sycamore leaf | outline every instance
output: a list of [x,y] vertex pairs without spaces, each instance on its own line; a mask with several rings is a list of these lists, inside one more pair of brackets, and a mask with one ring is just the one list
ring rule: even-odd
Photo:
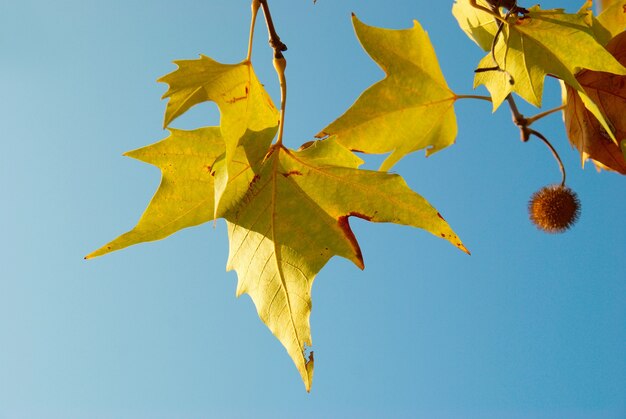
[[[585,107],[577,91],[566,85],[566,107],[564,111],[565,124],[569,140],[581,153],[583,165],[586,159],[591,159],[597,167],[615,171],[626,175],[626,159],[618,143],[613,141],[597,119]],[[626,76],[583,70],[575,76],[584,89],[588,97],[599,105],[617,138],[622,139],[626,138]],[[608,43],[607,49],[621,63],[626,64],[626,32],[623,32]]]
[[213,219],[214,209],[214,184],[212,164],[224,153],[224,144],[219,127],[210,127],[189,131],[170,129],[171,134],[167,139],[124,154],[159,167],[162,173],[162,179],[159,188],[135,228],[88,255],[86,259],[100,256],[138,243],[162,239],[184,228],[194,226]]
[[[278,124],[278,113],[248,62],[227,66],[202,55],[198,60],[177,61],[179,69],[159,80],[169,84],[165,126],[196,104],[206,101],[216,101],[221,113],[221,126],[192,131],[172,130],[168,139],[128,154],[159,167],[163,174],[161,185],[136,227],[88,256],[94,257],[141,242],[163,238],[181,229],[220,217],[227,219],[230,242],[228,269],[236,269],[239,278],[237,294],[250,294],[260,316],[288,351],[309,391],[313,375],[313,354],[304,356],[311,343],[309,319],[311,307],[310,291],[315,276],[334,254],[351,260],[362,269],[364,265],[359,246],[349,224],[349,217],[359,217],[374,222],[390,222],[422,228],[449,241],[463,251],[467,250],[443,218],[424,198],[413,192],[398,175],[357,169],[362,161],[346,148],[332,139],[317,141],[297,152],[272,143]],[[384,151],[396,150],[389,160],[389,166],[403,155],[418,148],[432,146],[432,152],[453,142],[456,124],[451,107],[456,98],[445,85],[426,34],[418,26],[408,31],[386,31],[368,27],[355,20],[355,27],[381,60],[404,60],[408,69],[398,68],[396,81],[394,64],[386,91],[403,90],[406,96],[393,99],[387,104],[403,101],[407,109],[396,109],[397,113],[426,120],[413,125],[423,131],[410,146],[401,145],[396,123],[407,123],[405,119],[387,115],[387,122],[376,129],[389,133],[392,146]],[[407,75],[412,71],[422,71],[423,79],[410,88],[392,84],[414,81]],[[385,41],[398,41],[399,49],[386,44],[377,45],[373,38],[381,30]],[[413,100],[421,85],[425,88],[427,101]],[[360,135],[373,134],[373,125]],[[384,116],[384,109],[378,104],[379,117]],[[443,122],[431,124],[434,115]],[[404,46],[414,48],[404,52]]]
[[457,97],[449,88],[439,67],[436,55],[427,34],[416,20],[413,28],[404,30],[392,30],[372,27],[364,24],[353,15],[353,22],[356,34],[364,49],[386,74],[385,78],[367,89],[343,115],[320,132],[317,137],[331,136],[341,144],[350,149],[367,153],[392,153],[383,163],[379,170],[388,170],[406,154],[426,148],[426,154],[430,155],[452,144],[457,134],[457,125],[453,106]]
[[260,317],[286,348],[301,375],[307,390],[310,390],[313,371],[312,356],[307,359],[304,352],[312,345],[309,320],[311,308],[311,288],[315,275],[335,254],[350,260],[362,269],[364,265],[361,251],[349,224],[351,216],[374,222],[389,222],[422,228],[449,241],[463,251],[467,250],[437,211],[423,198],[411,190],[399,175],[357,169],[361,161],[349,151],[332,140],[317,141],[303,150],[297,152],[275,145],[261,166],[254,169],[255,174],[246,194],[238,207],[225,214],[229,224],[230,251],[228,269],[236,269],[239,278],[237,296],[248,292],[254,302]]

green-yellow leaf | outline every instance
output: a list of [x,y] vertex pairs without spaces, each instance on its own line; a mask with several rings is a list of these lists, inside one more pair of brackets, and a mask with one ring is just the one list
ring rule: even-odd
[[[169,98],[165,120],[166,125],[196,104],[206,101],[215,101],[221,110],[221,126],[190,131],[171,130],[171,136],[163,141],[130,153],[131,156],[158,166],[163,174],[161,185],[136,227],[87,257],[95,257],[136,243],[163,238],[181,229],[220,217],[227,218],[230,242],[228,269],[236,269],[239,279],[237,295],[249,292],[262,319],[286,348],[297,367],[308,391],[313,377],[313,355],[305,356],[311,342],[309,319],[311,304],[310,295],[313,278],[332,256],[337,255],[347,258],[363,269],[362,255],[348,221],[351,216],[375,222],[390,222],[422,228],[449,241],[462,250],[467,250],[437,211],[423,198],[410,190],[398,175],[357,169],[362,161],[346,148],[333,140],[318,141],[298,152],[286,149],[281,145],[270,146],[278,124],[278,113],[249,64],[223,65],[203,56],[197,60],[177,61],[179,69],[161,79],[171,86],[165,96]],[[435,61],[430,44],[407,42],[406,35],[428,41],[425,33],[418,26],[409,31],[386,32],[387,41],[395,39],[417,49],[406,52],[375,46],[376,54],[391,60],[396,53],[401,53],[408,67],[422,71],[426,79],[440,83],[427,90],[431,102],[411,102],[410,98],[396,98],[425,109],[418,111],[408,108],[397,112],[431,118],[436,115],[446,121],[444,128],[422,123],[415,126],[453,141],[456,125],[452,111],[439,110],[437,100],[451,109],[455,97],[447,88]],[[377,30],[356,22],[357,33],[363,33],[367,43]],[[436,149],[444,144],[431,139],[429,145]],[[406,95],[416,93],[416,87],[404,88]],[[391,83],[410,80],[403,76]],[[411,72],[400,68],[402,74]]]
[[313,372],[312,357],[306,358],[306,352],[312,344],[309,320],[311,305],[311,287],[316,274],[332,256],[337,255],[349,259],[360,268],[364,267],[361,251],[349,224],[351,216],[374,222],[389,222],[422,228],[449,241],[463,251],[467,250],[437,211],[423,198],[411,190],[399,175],[356,169],[360,162],[352,153],[332,140],[317,141],[304,150],[297,152],[275,145],[260,167],[254,169],[255,174],[239,206],[224,215],[229,222],[230,253],[227,269],[236,269],[239,280],[237,294],[249,293],[254,302],[260,317],[286,348],[301,375],[307,390],[310,390]]
[[124,248],[138,243],[162,239],[184,228],[194,226],[213,219],[214,211],[214,182],[212,165],[224,152],[224,144],[219,127],[209,127],[190,131],[171,129],[169,137],[157,143],[126,153],[126,155],[159,167],[162,173],[162,179],[159,188],[135,228],[88,255],[86,258],[91,258]]
[[437,58],[428,36],[416,20],[412,29],[394,30],[371,27],[353,17],[355,32],[364,49],[383,70],[387,76],[366,90],[342,116],[321,131],[316,137],[332,136],[335,140],[349,149],[369,153],[391,153],[379,169],[387,171],[406,154],[422,149],[429,155],[452,144],[457,134],[457,126],[453,106],[457,97],[448,87],[438,64]]

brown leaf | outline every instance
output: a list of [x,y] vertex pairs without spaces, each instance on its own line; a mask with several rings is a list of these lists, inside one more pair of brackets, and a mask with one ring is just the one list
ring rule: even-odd
[[[612,170],[626,175],[626,160],[619,145],[612,140],[596,118],[587,110],[577,92],[570,87],[566,85],[567,100],[564,115],[567,134],[572,145],[580,151],[584,163],[585,159],[591,159],[598,169]],[[599,106],[611,126],[618,141],[626,140],[626,76],[617,75],[608,73],[583,70],[576,74],[576,78],[583,87],[588,96]],[[622,65],[626,65],[626,31],[613,38],[605,47]]]

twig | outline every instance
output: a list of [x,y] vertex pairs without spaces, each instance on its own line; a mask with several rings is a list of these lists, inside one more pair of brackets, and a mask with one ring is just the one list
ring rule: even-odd
[[513,97],[510,93],[506,98],[507,101],[511,110],[512,116],[513,121],[520,130],[521,139],[525,142],[529,140],[530,135],[530,131],[528,122],[526,118],[521,114]]
[[269,42],[270,46],[274,49],[274,58],[284,58],[282,52],[287,50],[287,46],[282,42],[276,32],[272,19],[269,7],[267,0],[259,0],[261,6],[263,10],[268,31],[269,35]]
[[527,142],[530,138],[533,135],[540,139],[550,150],[558,164],[562,175],[562,180],[561,185],[564,186],[566,179],[566,171],[562,161],[557,151],[546,137],[538,131],[530,128],[531,124],[544,117],[563,109],[563,106],[546,111],[529,118],[524,117],[519,110],[513,96],[509,94],[506,99],[511,110],[513,121],[520,130],[520,134],[522,142]]
[[561,111],[561,110],[565,109],[566,105],[562,105],[554,108],[538,114],[532,117],[527,118],[526,120],[528,124],[529,125],[530,125],[538,120],[557,112]]

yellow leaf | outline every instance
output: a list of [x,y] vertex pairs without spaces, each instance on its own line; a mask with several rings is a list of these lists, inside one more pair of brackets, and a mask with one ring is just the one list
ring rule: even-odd
[[[310,293],[314,277],[332,256],[337,255],[352,260],[360,269],[364,266],[360,248],[349,224],[350,216],[374,222],[390,222],[422,228],[449,241],[463,251],[467,250],[439,213],[423,198],[411,190],[399,176],[382,172],[358,170],[361,160],[335,140],[315,141],[297,152],[271,143],[277,130],[278,114],[262,85],[258,82],[250,64],[224,65],[203,56],[198,60],[178,61],[179,69],[161,79],[171,85],[165,97],[169,97],[165,120],[166,125],[196,104],[210,100],[217,103],[221,112],[221,126],[190,131],[173,130],[168,139],[128,154],[160,167],[163,175],[161,185],[136,227],[87,257],[94,257],[140,242],[160,239],[181,229],[220,217],[227,219],[230,243],[228,269],[236,269],[239,278],[237,294],[249,293],[261,318],[285,347],[295,364],[308,392],[313,378],[313,353],[306,354],[312,344],[309,320],[311,305]],[[451,107],[456,97],[447,89],[436,64],[429,61],[433,56],[431,44],[412,44],[405,36],[428,39],[418,26],[412,30],[386,33],[388,40],[406,41],[417,49],[404,53],[414,69],[420,69],[428,80],[440,83],[431,87],[430,99],[448,103],[444,107]],[[418,128],[430,127],[430,136],[457,130],[453,112],[438,111],[437,104],[417,101],[415,106],[425,108],[408,114],[429,119],[434,111],[450,123],[444,128],[436,128],[429,122],[418,122]],[[357,33],[363,33],[366,40],[378,30],[355,22]],[[387,51],[384,45],[375,48],[380,56],[401,52]],[[433,150],[446,144],[433,141]],[[416,93],[412,88],[405,88],[405,94]]]
[[164,126],[169,126],[171,122],[195,105],[209,101],[215,102],[219,108],[222,115],[220,125],[224,131],[232,132],[233,137],[239,136],[247,129],[259,131],[277,124],[278,120],[278,113],[271,99],[257,78],[250,63],[246,61],[239,64],[222,64],[202,54],[198,60],[180,60],[173,62],[179,67],[174,71],[162,77],[157,81],[169,84],[169,88],[163,97],[168,99],[165,115]]
[[364,264],[360,248],[349,224],[350,216],[373,222],[389,222],[422,228],[449,241],[463,251],[467,250],[439,213],[423,198],[411,190],[399,175],[357,169],[360,162],[352,153],[332,140],[318,141],[301,151],[296,152],[276,145],[259,168],[253,168],[255,173],[246,194],[239,205],[224,215],[229,224],[230,253],[227,269],[236,269],[239,279],[237,295],[249,293],[256,306],[259,316],[286,348],[301,375],[307,390],[310,390],[313,368],[305,353],[312,345],[309,319],[311,308],[311,289],[315,275],[335,254],[350,260],[362,269]]
[[353,16],[353,22],[356,33],[364,49],[383,70],[387,76],[366,90],[342,116],[321,131],[316,137],[332,136],[339,143],[352,150],[368,153],[392,153],[381,165],[380,170],[388,170],[406,154],[426,148],[426,154],[430,155],[452,144],[457,134],[457,128],[453,105],[457,98],[448,86],[439,67],[436,55],[427,34],[416,20],[413,28],[404,30],[391,30],[367,26]]

